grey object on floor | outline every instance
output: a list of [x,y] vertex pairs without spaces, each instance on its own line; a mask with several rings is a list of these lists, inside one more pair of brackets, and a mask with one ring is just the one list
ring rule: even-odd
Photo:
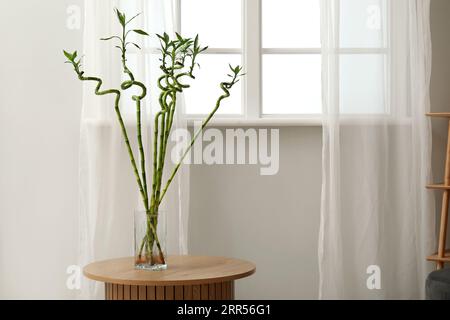
[[450,300],[450,269],[442,269],[433,272],[428,275],[426,282],[426,300]]

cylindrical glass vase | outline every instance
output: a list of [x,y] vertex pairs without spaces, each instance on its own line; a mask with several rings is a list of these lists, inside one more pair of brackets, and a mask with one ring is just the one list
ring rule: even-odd
[[152,215],[144,210],[136,210],[134,217],[134,232],[135,268],[138,269],[156,271],[167,269],[166,252],[166,215],[164,211],[159,211],[157,215]]

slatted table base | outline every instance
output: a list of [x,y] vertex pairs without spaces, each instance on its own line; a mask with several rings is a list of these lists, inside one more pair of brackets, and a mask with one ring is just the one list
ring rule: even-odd
[[223,282],[199,285],[160,286],[128,285],[124,285],[109,283],[105,283],[105,299],[108,300],[234,300],[234,281],[226,281],[228,282]]

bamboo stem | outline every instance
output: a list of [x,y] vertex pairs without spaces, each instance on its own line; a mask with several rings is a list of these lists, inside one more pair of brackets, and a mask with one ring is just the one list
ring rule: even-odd
[[143,146],[142,136],[141,115],[141,100],[137,98],[136,102],[137,126],[137,137],[140,155],[141,163],[141,173],[143,182],[143,186],[146,198],[144,200],[146,203],[147,209],[148,207],[148,195],[147,184],[146,173],[145,154]]

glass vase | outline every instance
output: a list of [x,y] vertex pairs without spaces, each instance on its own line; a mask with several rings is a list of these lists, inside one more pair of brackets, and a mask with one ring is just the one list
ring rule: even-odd
[[156,271],[167,269],[166,255],[166,215],[164,211],[160,211],[156,214],[153,215],[144,210],[136,210],[134,217],[134,244],[135,268],[138,269]]

